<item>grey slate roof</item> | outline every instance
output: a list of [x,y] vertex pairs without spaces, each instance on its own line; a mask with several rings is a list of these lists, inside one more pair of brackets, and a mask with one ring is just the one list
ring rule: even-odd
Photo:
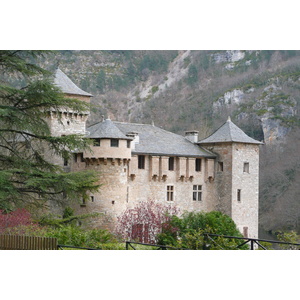
[[126,136],[110,119],[107,119],[102,122],[97,123],[87,128],[88,133],[89,131],[88,137],[91,138],[110,138],[121,139],[132,140],[132,138]]
[[246,134],[228,118],[227,122],[226,122],[218,129],[212,134],[208,137],[198,142],[198,144],[216,143],[223,142],[236,142],[240,143],[259,144],[264,144],[250,137]]
[[199,146],[194,144],[188,140],[184,137],[162,129],[153,125],[145,124],[114,122],[115,125],[125,134],[130,132],[134,132],[138,133],[139,139],[139,143],[135,145],[135,149],[131,153],[137,154],[160,155],[172,156],[195,157],[209,157],[213,158],[217,156],[209,151],[203,149]]
[[55,72],[54,83],[59,87],[60,87],[63,92],[68,94],[79,95],[88,96],[92,96],[92,95],[84,91],[74,84],[69,77],[65,74],[58,68],[57,69]]

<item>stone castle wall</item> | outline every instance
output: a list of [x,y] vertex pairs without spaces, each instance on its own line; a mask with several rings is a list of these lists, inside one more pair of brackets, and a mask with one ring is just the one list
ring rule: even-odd
[[258,215],[259,159],[259,145],[255,144],[233,143],[216,143],[205,147],[217,154],[215,170],[215,177],[212,201],[215,201],[210,210],[217,210],[221,211],[229,216],[233,219],[241,233],[249,237],[258,237]]
[[254,144],[247,144],[233,143],[232,148],[233,157],[232,166],[232,195],[231,193],[232,201],[232,214],[231,216],[238,226],[239,230],[245,235],[254,238],[258,238],[258,209],[259,189],[258,191],[259,183],[259,146]]
[[[195,158],[175,158],[174,163],[174,170],[168,170],[168,157],[150,156],[145,156],[145,169],[139,169],[137,164],[138,156],[133,156],[131,160],[123,159],[100,158],[98,159],[83,159],[82,154],[75,154],[77,156],[72,163],[71,170],[76,171],[86,169],[92,169],[99,172],[99,182],[102,186],[99,192],[91,195],[91,200],[83,205],[77,207],[77,213],[99,212],[112,219],[109,228],[113,228],[118,216],[128,208],[134,208],[139,202],[152,200],[166,204],[174,205],[179,208],[181,212],[188,211],[207,211],[210,206],[211,183],[204,177],[208,174],[212,175],[213,171],[206,169],[208,164],[206,159],[202,159],[201,167],[201,171],[195,172]],[[168,186],[172,186],[173,197],[172,201],[168,201],[167,196]],[[102,226],[102,218],[93,220],[93,226]],[[201,193],[201,199],[193,200],[193,193]]]

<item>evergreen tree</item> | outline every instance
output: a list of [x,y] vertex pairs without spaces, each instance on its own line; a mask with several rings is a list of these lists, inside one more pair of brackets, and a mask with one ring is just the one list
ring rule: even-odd
[[78,199],[87,198],[87,192],[98,190],[97,177],[95,173],[90,171],[65,173],[62,168],[49,162],[44,155],[46,151],[62,157],[66,159],[70,157],[72,150],[89,148],[89,143],[83,136],[73,135],[58,137],[52,137],[46,119],[50,111],[68,108],[76,112],[86,111],[89,107],[85,102],[74,99],[65,98],[63,94],[53,83],[50,72],[38,66],[38,61],[50,53],[43,51],[0,51],[0,74],[1,78],[0,85],[0,209],[8,210],[32,204],[40,206],[51,200],[58,201],[63,198]]

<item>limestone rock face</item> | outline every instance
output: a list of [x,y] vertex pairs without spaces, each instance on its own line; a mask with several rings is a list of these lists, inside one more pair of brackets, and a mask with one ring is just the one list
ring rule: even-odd
[[219,108],[225,105],[226,106],[233,104],[237,104],[241,103],[243,99],[244,93],[242,90],[238,89],[234,89],[234,90],[226,92],[223,97],[220,97],[213,105],[215,109],[218,108]]

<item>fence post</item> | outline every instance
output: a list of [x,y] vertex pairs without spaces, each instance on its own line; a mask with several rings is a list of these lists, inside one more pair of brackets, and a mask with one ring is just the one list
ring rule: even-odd
[[207,236],[205,233],[203,236],[203,250],[207,250],[207,246],[206,246],[208,239],[207,240]]
[[254,250],[254,241],[255,240],[251,239],[251,250]]

